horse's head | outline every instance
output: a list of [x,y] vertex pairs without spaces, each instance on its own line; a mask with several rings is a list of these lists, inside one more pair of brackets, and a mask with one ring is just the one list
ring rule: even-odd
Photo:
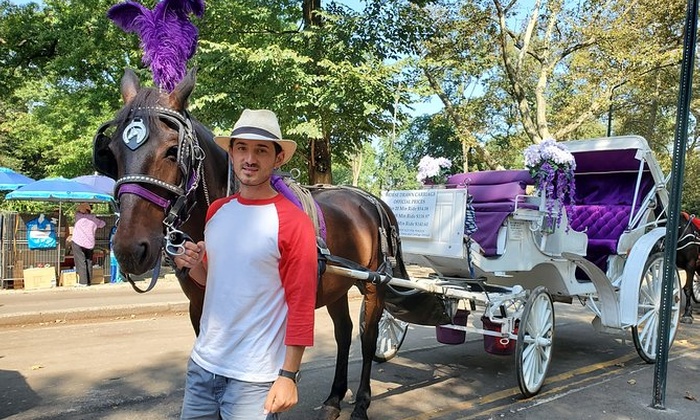
[[[121,81],[121,93],[125,105],[113,120],[100,127],[94,141],[93,161],[98,171],[116,180],[115,194],[119,207],[119,220],[113,241],[113,249],[122,270],[128,273],[141,274],[154,266],[158,262],[167,229],[178,229],[186,222],[191,236],[198,241],[202,236],[204,213],[210,200],[223,195],[221,184],[225,184],[226,172],[204,174],[203,159],[225,164],[225,152],[213,144],[211,132],[192,119],[186,111],[187,102],[195,84],[195,73],[191,70],[170,94],[151,88],[142,88],[136,75],[127,69]],[[188,222],[197,201],[200,205],[197,216]]]

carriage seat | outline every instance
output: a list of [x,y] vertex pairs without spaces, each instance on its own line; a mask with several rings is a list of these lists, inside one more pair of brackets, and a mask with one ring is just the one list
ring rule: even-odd
[[469,193],[473,198],[472,204],[476,214],[477,231],[472,234],[471,238],[480,245],[487,257],[497,255],[497,248],[498,232],[507,217],[515,210],[517,195],[525,195],[527,185],[534,185],[534,181],[527,170],[500,170],[496,171],[485,171],[454,174],[447,179],[447,188],[467,188]]
[[628,224],[631,209],[629,205],[567,205],[566,209],[570,227],[575,231],[586,232],[588,239],[587,258],[605,272],[607,265],[607,256],[617,254],[618,242]]

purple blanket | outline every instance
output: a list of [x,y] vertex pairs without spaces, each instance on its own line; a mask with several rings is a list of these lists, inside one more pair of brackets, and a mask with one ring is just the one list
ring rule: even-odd
[[516,195],[524,195],[527,185],[535,184],[527,170],[506,170],[504,171],[487,171],[456,174],[449,177],[447,183],[458,188],[467,188],[469,193],[473,198],[472,204],[476,213],[476,224],[478,228],[470,237],[479,244],[484,251],[485,256],[496,256],[498,231],[505,220],[515,209]]
[[[289,187],[284,181],[282,177],[278,175],[273,175],[271,183],[274,189],[281,194],[294,203],[298,207],[304,211],[302,204],[300,200]],[[326,240],[326,229],[325,222],[322,211],[318,203],[314,201],[318,213],[319,227],[319,234],[324,241]]]

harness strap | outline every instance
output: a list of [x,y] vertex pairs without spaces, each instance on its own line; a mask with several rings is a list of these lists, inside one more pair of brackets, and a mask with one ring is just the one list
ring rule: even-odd
[[[400,245],[400,238],[396,226],[392,225],[386,210],[375,197],[360,188],[348,186],[343,186],[340,188],[350,189],[360,194],[367,200],[374,205],[380,217],[380,225],[379,230],[381,251],[384,256],[384,263],[390,263],[392,268],[396,266],[396,255],[398,248]],[[389,244],[389,239],[391,239],[391,247]],[[391,231],[391,234],[386,233]]]
[[292,177],[283,177],[284,183],[291,189],[294,194],[298,197],[304,211],[311,219],[314,225],[317,237],[325,238],[326,234],[325,223],[324,223],[322,214],[319,210],[317,205],[311,194],[310,190],[301,186],[290,178]]
[[273,188],[278,192],[283,195],[306,213],[312,220],[317,238],[326,239],[326,229],[323,214],[308,188],[299,185],[291,176],[279,173],[272,176],[271,181]]
[[684,212],[681,212],[682,216],[686,218],[687,221],[677,240],[678,244],[687,240],[689,241],[682,246],[678,246],[677,249],[679,251],[687,247],[691,246],[696,245],[700,246],[700,238],[697,231],[690,226],[696,226],[697,219],[695,215],[690,215]]
[[137,184],[123,184],[118,187],[117,192],[117,198],[121,197],[121,195],[128,193],[134,194],[149,201],[154,204],[166,210],[170,205],[170,200],[164,198],[141,186]]

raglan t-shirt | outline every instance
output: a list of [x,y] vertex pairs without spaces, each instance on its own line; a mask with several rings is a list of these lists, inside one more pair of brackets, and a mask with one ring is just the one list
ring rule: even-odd
[[209,207],[205,229],[205,239],[208,268],[206,288],[200,330],[192,352],[192,358],[198,365],[215,374],[247,382],[273,382],[283,364],[287,345],[313,346],[314,321],[317,275],[317,259],[314,227],[309,217],[286,198],[279,194],[273,198],[262,200],[249,200],[236,195],[217,200]]

